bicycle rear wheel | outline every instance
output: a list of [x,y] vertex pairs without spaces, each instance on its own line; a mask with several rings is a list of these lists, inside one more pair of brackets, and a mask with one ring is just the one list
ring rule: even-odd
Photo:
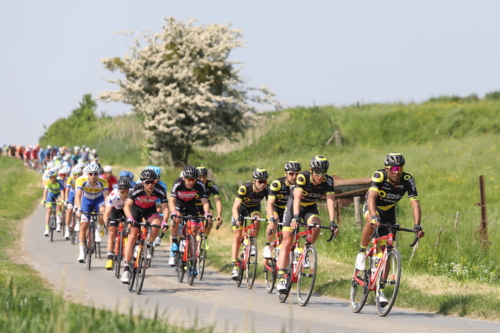
[[207,252],[206,249],[206,239],[204,234],[203,233],[200,237],[198,245],[198,249],[199,249],[197,265],[198,277],[199,280],[202,280],[204,272]]
[[302,254],[303,258],[301,262],[298,270],[297,291],[297,297],[299,305],[306,306],[312,294],[314,287],[317,271],[317,251],[314,245],[310,245],[310,246],[306,248],[305,253]]
[[188,281],[187,281],[189,285],[193,285],[194,283],[196,264],[197,261],[196,256],[196,244],[193,235],[189,235],[188,237],[187,244],[185,251],[189,251],[187,253],[187,259],[188,257],[187,263]]
[[120,276],[121,264],[123,252],[123,234],[120,232],[118,236],[116,238],[115,242],[118,242],[118,254],[115,255],[115,263],[114,261],[115,269],[115,275],[118,279]]
[[139,294],[141,293],[145,277],[145,274],[147,266],[147,240],[144,240],[142,246],[139,263],[138,265],[137,272],[137,280],[136,293]]
[[276,279],[276,260],[273,255],[273,259],[267,259],[267,266],[264,266],[264,274],[266,286],[266,289],[267,293],[272,293],[273,290],[275,285]]
[[[371,273],[370,266],[371,268],[370,261],[367,257],[365,260],[365,271],[360,271],[354,268],[353,278],[351,282],[350,299],[351,310],[355,313],[359,313],[365,305],[369,293],[370,273]],[[359,279],[362,283],[358,282]]]
[[[252,288],[255,280],[257,270],[258,256],[258,251],[256,238],[255,237],[250,240],[250,242],[249,251],[246,264],[246,276],[247,288],[250,289]],[[252,253],[252,249],[254,249],[254,253]]]
[[[395,302],[399,290],[401,274],[401,258],[398,249],[394,248],[387,252],[387,260],[383,263],[384,267],[380,269],[376,279],[376,293],[375,298],[377,311],[380,316],[386,316],[390,311]],[[384,296],[387,301],[385,303]]]

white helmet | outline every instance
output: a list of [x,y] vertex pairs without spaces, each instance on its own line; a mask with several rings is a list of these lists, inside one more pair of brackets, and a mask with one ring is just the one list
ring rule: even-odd
[[92,149],[91,151],[93,155],[94,153],[94,156],[97,152],[96,149]]
[[82,171],[81,167],[77,166],[75,166],[71,171],[72,176],[74,174],[81,174],[82,172]]
[[100,171],[100,168],[98,164],[94,163],[90,163],[87,167],[87,173],[98,172]]
[[85,150],[85,152],[90,152],[90,148],[88,147],[86,147]]
[[105,172],[112,172],[112,167],[108,165],[104,167],[103,170]]
[[74,149],[74,151],[78,152],[80,149],[80,147],[79,146],[75,146]]
[[54,167],[54,163],[52,162],[48,162],[46,167],[48,168],[46,169],[50,169]]
[[66,167],[61,168],[58,173],[60,174],[64,174],[68,175],[70,172],[70,168],[68,166],[64,166]]
[[182,170],[180,173],[180,176],[178,177],[182,177],[180,178],[184,177],[184,174]]
[[53,168],[53,169],[58,171],[59,170],[64,167],[63,166],[62,164],[55,164]]
[[69,166],[69,162],[65,161],[62,163],[63,167],[68,167]]
[[47,149],[51,149],[52,148],[50,144],[49,146],[48,144]]

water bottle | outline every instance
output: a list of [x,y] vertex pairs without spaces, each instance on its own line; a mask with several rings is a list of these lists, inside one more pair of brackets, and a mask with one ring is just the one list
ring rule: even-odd
[[297,246],[294,250],[294,257],[293,264],[297,264],[300,257],[302,253],[303,249],[298,247]]
[[139,245],[135,245],[134,248],[133,257],[136,258],[137,258],[137,257],[139,250]]
[[179,247],[179,251],[182,252],[184,251],[185,244],[185,240],[183,238],[181,241],[180,239]]
[[277,261],[279,257],[279,253],[281,248],[281,244],[279,245],[275,248],[275,258]]
[[372,256],[371,267],[372,272],[375,272],[380,262],[381,258],[383,254],[381,251],[380,253],[376,254],[375,254]]

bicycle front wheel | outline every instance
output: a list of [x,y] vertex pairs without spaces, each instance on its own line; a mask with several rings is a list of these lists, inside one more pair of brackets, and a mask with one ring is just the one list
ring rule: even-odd
[[145,274],[147,266],[147,240],[144,240],[142,246],[139,263],[138,265],[137,272],[137,281],[136,292],[138,295],[141,293],[145,277]]
[[56,223],[56,217],[52,215],[51,214],[49,222],[50,236],[50,241],[53,242],[53,235]]
[[123,234],[120,232],[115,241],[118,242],[118,254],[116,254],[115,261],[114,266],[115,264],[115,275],[118,279],[120,277],[121,263],[123,252]]
[[183,282],[184,274],[185,272],[183,258],[183,252],[179,252],[181,251],[175,253],[175,259],[177,272],[178,282],[181,283]]
[[305,251],[302,255],[302,259],[298,270],[297,291],[297,297],[299,305],[306,306],[312,294],[314,287],[317,271],[317,251],[314,245],[310,245],[312,246],[307,247]]
[[196,264],[197,260],[196,255],[196,244],[195,239],[193,235],[189,235],[187,242],[187,247],[186,245],[185,251],[188,251],[187,258],[188,258],[187,265],[188,271],[187,269],[188,275],[188,283],[189,285],[193,285],[196,274],[195,269],[196,271]]
[[[93,237],[92,232],[90,232],[87,234],[86,251],[86,261],[88,270],[92,269],[91,268],[92,253],[92,249]],[[91,230],[90,227],[89,230]]]
[[381,265],[384,265],[377,276],[376,281],[376,293],[375,298],[377,311],[380,316],[386,316],[390,311],[395,302],[399,290],[401,274],[401,257],[399,251],[395,248],[394,248],[387,252],[387,260]]
[[199,248],[198,255],[197,267],[198,275],[198,280],[202,280],[204,272],[206,259],[206,252],[207,254],[206,247],[206,242],[205,235],[200,235],[200,238],[198,242],[198,250]]
[[272,293],[273,290],[275,285],[276,279],[276,260],[273,255],[273,259],[268,259],[266,260],[267,264],[264,268],[264,278],[265,276],[266,289],[267,293]]
[[249,251],[246,264],[246,274],[247,288],[250,289],[252,288],[255,280],[257,270],[258,256],[258,251],[256,238],[255,237],[250,240],[250,246],[248,251]]

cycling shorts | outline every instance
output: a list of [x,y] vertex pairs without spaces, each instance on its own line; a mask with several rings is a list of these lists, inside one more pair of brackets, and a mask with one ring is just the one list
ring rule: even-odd
[[[381,223],[386,224],[394,225],[396,222],[396,214],[395,206],[393,206],[393,207],[386,211],[382,210],[377,207],[377,212],[379,216],[381,219]],[[389,231],[386,227],[379,227],[379,237],[388,235]],[[369,213],[366,203],[363,207],[363,215],[366,219]]]
[[67,202],[72,205],[74,204],[75,194],[75,193],[76,192],[70,191],[68,195],[68,197]]
[[46,200],[47,204],[46,206],[47,208],[53,206],[49,203],[56,202],[59,197],[60,197],[60,193],[55,194],[50,192],[47,192]]
[[[320,216],[316,204],[308,206],[300,206],[300,210],[299,214],[302,219],[304,223],[310,223],[312,218]],[[291,231],[293,230],[290,226],[293,215],[293,200],[289,200],[284,214],[283,229],[285,231]]]
[[[123,216],[125,216],[124,210],[122,209],[117,209],[114,207],[112,207],[110,218],[114,219],[118,219]],[[118,226],[118,222],[113,220],[110,220],[107,223],[109,228],[110,227],[116,227]]]
[[[200,215],[197,207],[194,203],[187,203],[183,201],[179,200],[176,200],[175,206],[175,210],[181,214],[183,216],[198,216]],[[201,221],[197,220],[195,221],[191,221],[191,225],[192,224],[196,225]],[[202,211],[201,215],[203,215]],[[203,211],[203,207],[202,210]]]
[[[251,217],[257,215],[261,216],[260,208],[260,204],[255,206],[249,207],[242,205],[239,207],[238,212],[238,216]],[[241,226],[238,227],[236,224],[237,222],[238,221],[234,220],[234,216],[232,216],[232,229],[235,230],[243,229],[243,222]]]
[[135,222],[132,224],[132,228],[138,228],[140,227],[140,223],[142,223],[144,217],[145,220],[150,222],[152,219],[157,218],[161,219],[161,218],[156,209],[156,205],[148,208],[143,208],[139,206],[134,203],[131,210],[132,216]]
[[[287,208],[282,208],[275,205],[273,205],[273,212],[275,212],[278,216],[279,221],[282,222],[284,217],[284,213],[286,209]],[[267,222],[270,223],[272,222]]]
[[[83,196],[82,197],[82,207],[80,208],[82,212],[86,212],[88,213],[93,211],[98,212],[99,212],[100,207],[104,207],[104,196],[102,196],[96,199],[89,199]],[[82,214],[81,221],[82,222],[88,222],[89,220],[90,214]]]

